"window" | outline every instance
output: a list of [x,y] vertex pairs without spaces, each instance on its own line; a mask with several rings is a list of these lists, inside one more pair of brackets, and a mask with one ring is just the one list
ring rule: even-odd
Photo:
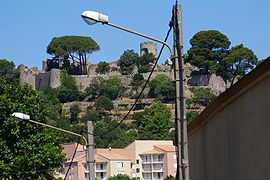
[[158,161],[162,161],[162,155],[158,155]]
[[73,173],[69,173],[69,180],[74,180],[75,178],[75,174]]
[[116,166],[117,164],[117,167],[124,167],[124,162],[117,162]]
[[100,178],[103,179],[104,177],[104,173],[102,171],[100,174]]
[[139,164],[139,160],[137,158],[136,163]]
[[104,164],[101,163],[100,166],[100,170],[104,170]]
[[158,179],[161,179],[163,175],[163,173],[159,172],[158,172],[157,176],[158,174]]
[[140,169],[138,168],[136,168],[136,172],[139,173],[140,171]]

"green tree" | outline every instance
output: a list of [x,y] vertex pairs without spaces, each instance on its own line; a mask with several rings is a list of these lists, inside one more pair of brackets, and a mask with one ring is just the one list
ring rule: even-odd
[[154,63],[154,62],[156,58],[155,57],[152,53],[145,53],[145,54],[141,56],[138,58],[136,63],[138,68],[138,72],[141,73],[146,73],[150,71],[151,69],[151,64]]
[[225,82],[225,83],[230,82],[232,86],[233,83],[234,85],[235,80],[243,77],[255,67],[257,63],[257,58],[253,51],[246,47],[245,47],[241,44],[236,46],[231,49],[229,54],[225,57],[223,61],[220,65],[219,70],[217,74],[221,76]]
[[69,75],[68,75],[66,70],[61,70],[61,85],[57,90],[57,95],[61,103],[70,102],[75,101],[80,99],[80,93],[76,84],[75,80]]
[[206,106],[210,104],[210,102],[212,102],[216,97],[211,90],[212,89],[206,88],[193,88],[192,91],[193,95],[192,100],[193,103],[203,106]]
[[100,96],[100,90],[101,86],[105,86],[104,83],[105,85],[105,80],[103,78],[99,77],[95,77],[95,79],[94,77],[90,85],[85,90],[85,96],[90,100],[94,100],[98,97]]
[[78,116],[81,110],[80,109],[79,105],[77,104],[73,104],[70,108],[70,119],[71,123],[78,123]]
[[109,180],[136,180],[136,178],[131,178],[126,174],[119,174],[112,176],[107,179]]
[[115,100],[120,94],[122,90],[121,80],[116,76],[110,76],[108,80],[104,81],[104,83],[101,83],[100,90],[100,95],[106,96],[107,97],[111,99],[111,100]]
[[61,150],[58,136],[51,130],[40,126],[25,122],[19,122],[10,117],[13,112],[22,112],[30,115],[31,119],[47,123],[43,121],[46,117],[42,112],[40,98],[36,92],[27,86],[21,87],[14,84],[8,84],[4,79],[0,78],[0,145],[1,149],[0,154],[0,169],[1,177],[5,179],[53,179],[52,173],[56,168],[60,168],[62,160],[64,157]]
[[97,65],[97,67],[95,71],[96,71],[96,73],[100,74],[104,74],[108,72],[109,72],[110,68],[109,63],[103,62],[99,62]]
[[191,112],[187,112],[186,115],[187,122],[189,123],[199,115],[199,112],[195,111],[189,111]]
[[102,119],[101,115],[100,114],[98,110],[97,112],[97,110],[92,107],[94,106],[91,106],[87,107],[87,109],[86,113],[82,118],[82,122],[86,123],[88,121],[92,121],[94,123]]
[[104,96],[99,96],[101,97],[98,97],[95,103],[95,105],[96,109],[100,111],[105,111],[103,110],[109,111],[113,109],[114,108],[113,104],[109,98]]
[[166,101],[170,101],[174,99],[175,89],[175,87],[171,79],[167,76],[163,74],[159,74],[152,80],[149,83],[150,90],[149,91],[149,96],[152,97],[162,99]]
[[133,51],[135,50],[126,50],[123,54],[118,61],[118,66],[120,67],[120,71],[121,71],[123,75],[127,75],[132,73],[134,69],[136,63],[139,57],[139,55],[138,54]]
[[135,88],[137,88],[143,84],[144,82],[144,76],[141,74],[135,74],[132,79],[131,85]]
[[134,120],[138,130],[140,140],[141,139],[145,139],[162,140],[167,139],[169,136],[169,131],[172,126],[171,117],[171,112],[169,108],[165,105],[159,102],[142,112],[136,113],[133,117]]
[[9,61],[5,59],[0,59],[0,76],[4,78],[9,82],[14,82],[18,83],[19,75],[19,71],[15,68],[15,64],[11,61]]
[[190,41],[191,47],[188,51],[187,53],[186,62],[188,62],[195,66],[196,66],[203,69],[206,74],[211,73],[216,73],[218,66],[217,68],[218,65],[228,53],[231,42],[229,40],[225,35],[220,32],[216,30],[209,30],[207,31],[201,31],[197,33],[192,37]]
[[[133,142],[137,137],[137,132],[134,130],[124,127],[126,126],[125,124],[121,124],[120,126],[116,127],[118,124],[118,122],[114,121],[113,121],[107,116],[108,117],[104,116],[103,119],[94,123],[94,133],[101,134],[101,135],[96,136],[95,141],[96,147],[99,148],[106,148],[110,147],[115,148],[122,148]],[[114,127],[116,128],[111,131],[108,131]]]
[[175,176],[174,178],[171,174],[170,176],[165,177],[164,180],[175,180]]
[[81,74],[87,74],[87,57],[92,53],[100,49],[99,45],[91,38],[90,37],[76,36],[63,36],[61,37],[57,37],[53,38],[47,48],[47,53],[54,56],[55,57],[59,60],[63,60],[67,57],[69,58],[68,59],[73,61],[73,65],[75,61],[79,61]]

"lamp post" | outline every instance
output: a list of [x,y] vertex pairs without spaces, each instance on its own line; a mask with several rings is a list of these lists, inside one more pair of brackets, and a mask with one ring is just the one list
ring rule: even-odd
[[[29,115],[21,113],[22,112],[14,112],[12,115],[13,118],[19,121],[24,121],[29,122],[43,126],[54,129],[60,131],[73,135],[80,137],[84,140],[84,145],[88,147],[88,143],[85,137],[79,134],[63,129],[53,126],[39,122],[32,120],[31,120]],[[86,149],[86,153],[87,155],[88,148]],[[86,158],[88,157],[86,154]],[[88,166],[89,168],[89,163]]]
[[177,168],[178,178],[182,180],[189,180],[188,169],[187,142],[187,136],[186,131],[187,127],[185,113],[184,84],[184,80],[183,76],[184,74],[182,54],[180,51],[182,51],[182,25],[180,21],[182,20],[179,13],[179,6],[176,4],[173,9],[173,19],[172,19],[174,31],[174,52],[169,44],[163,41],[129,29],[113,24],[109,22],[109,16],[93,11],[84,11],[81,16],[85,22],[89,25],[93,25],[97,23],[102,23],[100,24],[106,25],[128,32],[151,40],[160,43],[164,45],[169,49],[171,57],[174,63],[175,91],[176,89],[175,106],[175,122],[177,129],[177,147],[178,151],[177,152],[178,156],[177,163],[178,164]]
[[110,22],[109,21],[109,17],[103,14],[93,11],[84,11],[81,15],[81,16],[85,22],[89,25],[93,25],[97,23],[100,23],[104,25],[104,24],[121,30],[137,35],[151,40],[165,45],[169,50],[171,55],[171,59],[173,57],[173,53],[172,49],[169,44],[163,41],[147,35],[137,32],[133,30],[116,25]]

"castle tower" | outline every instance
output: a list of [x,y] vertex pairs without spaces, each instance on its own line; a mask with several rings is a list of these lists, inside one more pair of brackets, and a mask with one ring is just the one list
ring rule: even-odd
[[52,88],[56,88],[60,86],[61,85],[60,74],[60,70],[58,69],[53,68],[52,70],[51,68],[50,75],[50,87]]
[[22,86],[27,84],[30,85],[35,91],[37,88],[38,71],[38,68],[35,67],[30,69],[25,66],[26,65],[21,64],[20,66],[19,64],[20,79],[19,77],[20,85]]
[[152,53],[156,59],[157,57],[157,44],[155,42],[151,42],[150,41],[146,42],[142,42],[140,45],[140,54],[141,56],[145,54],[146,53]]

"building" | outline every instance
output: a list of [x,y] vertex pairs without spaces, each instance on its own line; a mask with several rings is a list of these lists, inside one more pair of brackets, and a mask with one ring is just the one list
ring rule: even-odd
[[[95,158],[95,169],[96,179],[101,180],[107,179],[111,176],[119,174],[126,174],[131,177],[139,179],[145,179],[147,180],[154,179],[158,180],[170,175],[175,176],[177,163],[176,162],[176,149],[172,141],[143,140],[136,140],[125,148],[119,149],[110,148],[104,149],[96,149]],[[82,145],[78,145],[78,149],[77,150],[66,179],[69,180],[80,180],[87,179],[88,175],[88,172],[86,164],[85,152]],[[62,174],[62,178],[65,175],[70,165],[72,157],[77,145],[76,143],[69,143],[63,145],[63,150],[66,155],[63,165],[64,168],[58,172],[58,176],[60,176],[59,173]]]
[[270,58],[268,58],[247,75],[222,94],[215,100],[192,122],[188,125],[190,179],[195,180],[257,180],[270,179],[270,140],[269,142],[270,133]]

